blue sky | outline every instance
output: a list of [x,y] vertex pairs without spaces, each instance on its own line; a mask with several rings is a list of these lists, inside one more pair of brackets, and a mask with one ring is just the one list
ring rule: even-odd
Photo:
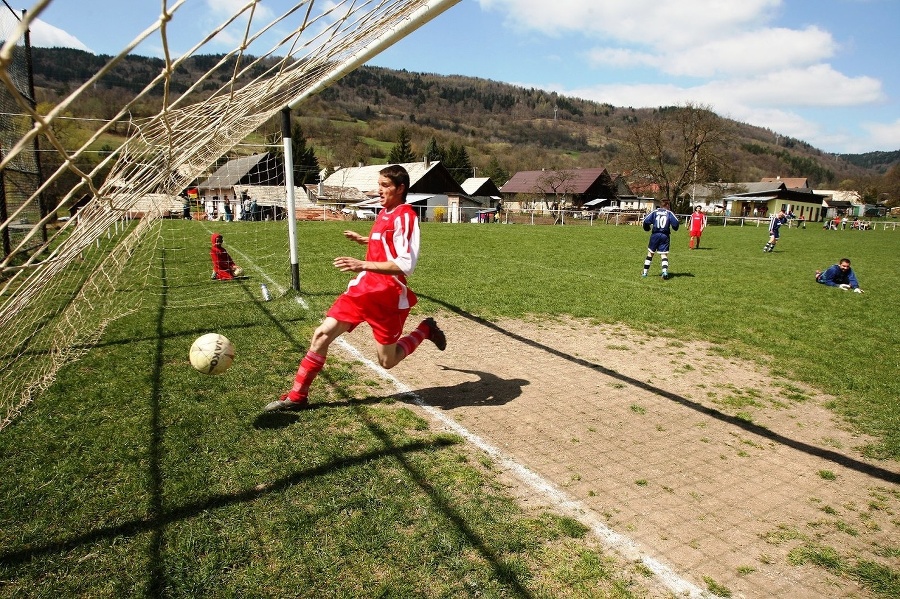
[[[719,114],[809,142],[826,152],[853,153],[900,150],[900,70],[896,63],[900,50],[900,0],[464,0],[374,59],[371,64],[413,71],[473,76],[551,91],[619,106],[650,107],[691,102],[710,106]],[[158,19],[161,0],[52,0],[32,29],[33,45],[62,45],[115,55]],[[168,26],[170,51],[178,56],[247,0],[186,0]],[[278,14],[296,0],[260,0],[256,15]],[[234,35],[219,35],[202,53],[225,52],[235,47]],[[144,55],[161,56],[161,37],[155,33],[135,51]]]

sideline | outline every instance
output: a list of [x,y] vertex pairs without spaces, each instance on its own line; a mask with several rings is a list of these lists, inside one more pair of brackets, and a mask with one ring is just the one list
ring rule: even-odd
[[379,365],[367,358],[342,336],[336,340],[340,347],[381,377],[393,384],[397,391],[413,399],[414,403],[444,425],[493,458],[560,511],[574,518],[589,528],[607,548],[612,549],[630,561],[639,561],[653,573],[667,589],[680,596],[695,598],[711,598],[715,595],[698,587],[680,576],[665,564],[644,552],[636,542],[608,527],[597,514],[580,502],[571,498],[551,483],[483,439],[470,431],[438,409],[426,403],[411,389]]

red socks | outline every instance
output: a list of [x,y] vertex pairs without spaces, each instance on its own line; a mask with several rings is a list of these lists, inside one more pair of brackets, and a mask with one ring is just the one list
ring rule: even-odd
[[287,395],[289,400],[297,402],[307,400],[309,389],[312,383],[325,364],[326,357],[309,350],[300,363],[293,386]]
[[412,332],[398,340],[397,345],[401,347],[405,352],[405,356],[409,356],[430,334],[430,328],[424,320]]

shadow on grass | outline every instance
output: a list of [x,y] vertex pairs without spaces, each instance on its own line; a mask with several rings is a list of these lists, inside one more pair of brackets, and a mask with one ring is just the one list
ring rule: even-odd
[[489,321],[441,300],[419,293],[419,297],[429,300],[466,319],[497,332],[524,344],[548,353],[577,365],[596,371],[630,385],[658,395],[685,407],[747,432],[804,453],[817,457],[877,479],[896,484],[900,483],[900,474],[862,461],[833,450],[809,444],[778,433],[759,425],[706,406],[679,395],[625,375],[601,365],[579,358],[507,330]]

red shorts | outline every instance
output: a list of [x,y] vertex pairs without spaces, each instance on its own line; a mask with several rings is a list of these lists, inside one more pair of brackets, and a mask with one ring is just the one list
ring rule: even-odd
[[374,339],[381,345],[390,345],[396,343],[401,337],[410,308],[402,309],[396,307],[398,297],[396,291],[391,288],[382,292],[369,293],[354,296],[344,293],[339,296],[328,311],[326,315],[339,321],[352,324],[351,331],[361,322],[367,322],[372,330]]

